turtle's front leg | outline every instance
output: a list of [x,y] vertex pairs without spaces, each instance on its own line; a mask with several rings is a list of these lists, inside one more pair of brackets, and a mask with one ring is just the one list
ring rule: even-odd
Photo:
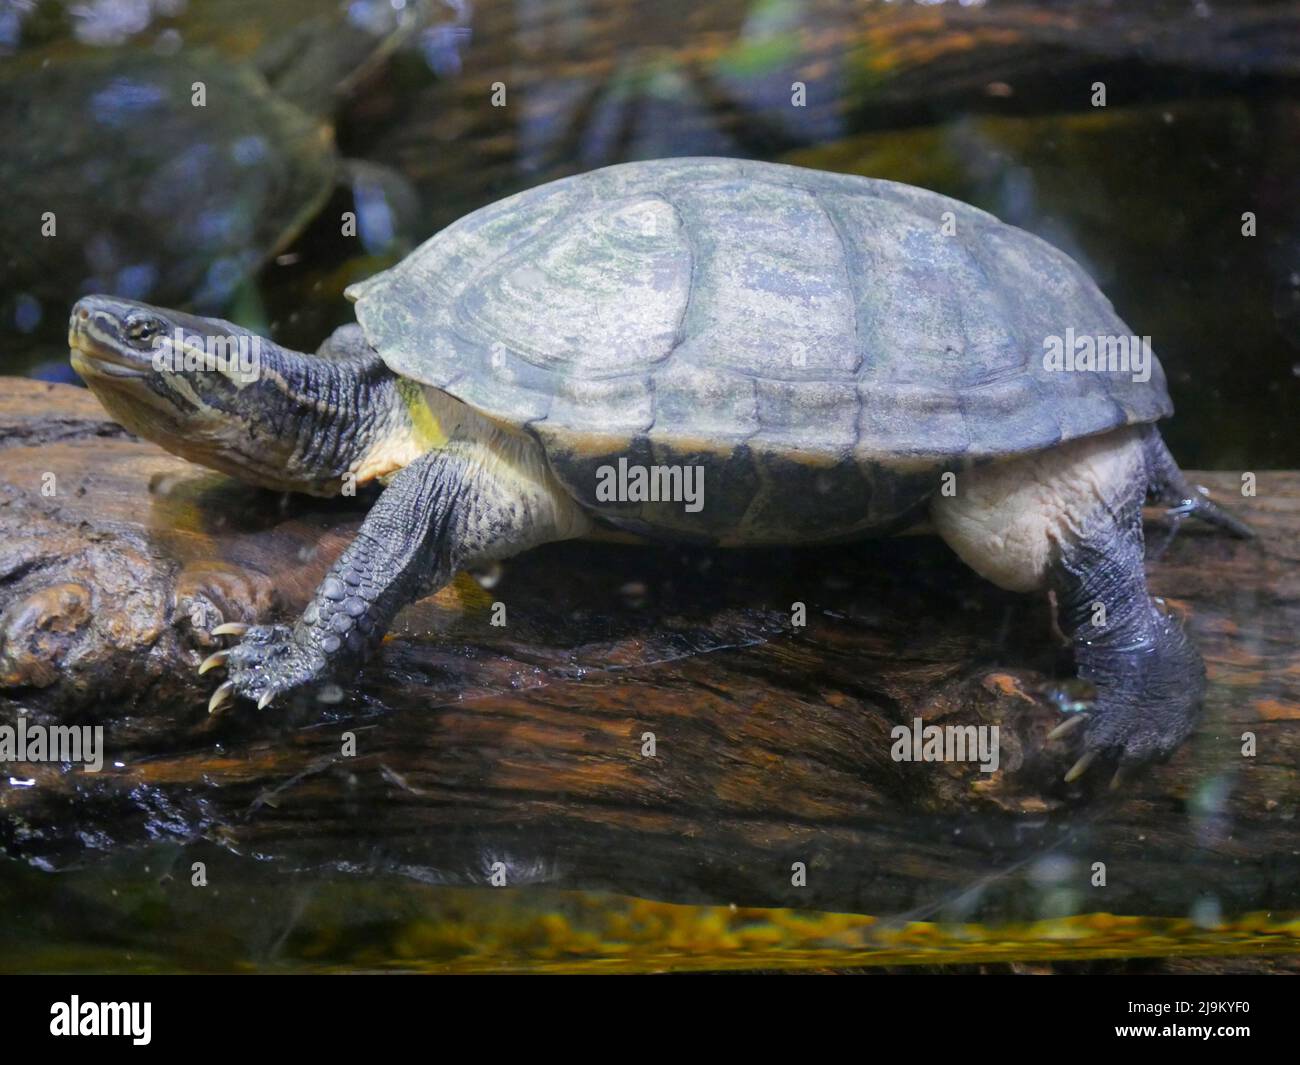
[[227,666],[230,677],[212,695],[208,710],[214,711],[235,694],[247,697],[264,707],[278,694],[326,679],[349,676],[377,647],[401,607],[445,584],[464,566],[504,557],[544,542],[580,535],[587,525],[575,503],[554,484],[536,447],[526,440],[454,440],[418,458],[392,479],[293,627],[221,625],[214,632],[243,636],[237,646],[210,657],[200,669]]

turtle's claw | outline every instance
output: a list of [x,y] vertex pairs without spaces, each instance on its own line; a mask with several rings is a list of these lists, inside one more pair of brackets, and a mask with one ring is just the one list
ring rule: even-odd
[[1065,775],[1064,780],[1067,783],[1072,783],[1081,777],[1088,769],[1099,753],[1095,750],[1089,750],[1083,755]]
[[234,682],[227,680],[214,691],[208,703],[208,713],[213,714],[223,707],[232,697],[235,690]]
[[207,657],[199,667],[198,672],[200,676],[212,669],[225,665],[229,657],[230,651],[223,650],[215,653]]
[[243,638],[237,644],[208,656],[198,668],[200,675],[222,666],[228,670],[228,679],[213,692],[208,705],[209,713],[215,713],[238,695],[256,702],[258,710],[265,710],[279,694],[322,680],[326,673],[326,657],[309,644],[298,642],[290,628],[283,625],[250,625],[231,623],[212,629],[215,635],[237,635]]
[[235,629],[242,630],[242,640],[228,649],[215,653],[206,660],[200,670],[224,666],[228,669],[229,680],[222,688],[233,687],[233,693],[255,702],[259,710],[265,709],[283,693],[318,682],[326,676],[326,656],[307,641],[299,642],[294,630],[284,625],[232,625],[221,627],[213,632],[233,633]]
[[1069,734],[1086,722],[1088,715],[1082,712],[1073,714],[1050,731],[1045,739],[1049,742],[1059,739]]

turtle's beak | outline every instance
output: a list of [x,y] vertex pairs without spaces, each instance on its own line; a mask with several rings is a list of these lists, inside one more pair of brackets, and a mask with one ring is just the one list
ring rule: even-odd
[[[321,417],[324,389],[295,383],[309,379],[314,361],[299,353],[292,353],[231,323],[108,296],[86,296],[72,308],[68,337],[72,364],[111,417],[129,431],[185,459],[263,487],[337,495],[346,466],[316,471],[296,451],[302,437],[284,427]],[[287,378],[279,369],[292,365],[298,368]],[[247,350],[250,366],[241,360]]]
[[108,296],[89,296],[77,302],[70,315],[68,339],[71,365],[114,419],[135,434],[170,446],[169,441],[190,431],[186,410],[170,398],[163,385],[163,376],[153,368],[153,349],[131,344],[128,334],[130,316],[147,308]]
[[68,338],[72,365],[81,376],[89,381],[91,377],[115,379],[147,377],[153,370],[149,353],[136,350],[127,342],[123,329],[125,303],[120,308],[112,298],[91,296],[78,301],[70,316]]

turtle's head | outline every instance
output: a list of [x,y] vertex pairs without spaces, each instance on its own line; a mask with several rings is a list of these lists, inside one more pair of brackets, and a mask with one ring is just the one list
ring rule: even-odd
[[368,456],[379,433],[387,432],[394,398],[393,377],[374,353],[341,358],[315,357],[292,351],[231,323],[106,296],[87,296],[74,306],[68,330],[72,364],[114,419],[131,431],[189,460],[263,487],[325,495],[339,494],[349,473],[364,482]]

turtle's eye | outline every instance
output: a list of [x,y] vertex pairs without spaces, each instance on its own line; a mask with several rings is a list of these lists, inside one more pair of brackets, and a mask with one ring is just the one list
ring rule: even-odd
[[139,347],[149,346],[164,330],[163,323],[154,317],[140,316],[128,319],[125,324],[125,335],[132,344]]

